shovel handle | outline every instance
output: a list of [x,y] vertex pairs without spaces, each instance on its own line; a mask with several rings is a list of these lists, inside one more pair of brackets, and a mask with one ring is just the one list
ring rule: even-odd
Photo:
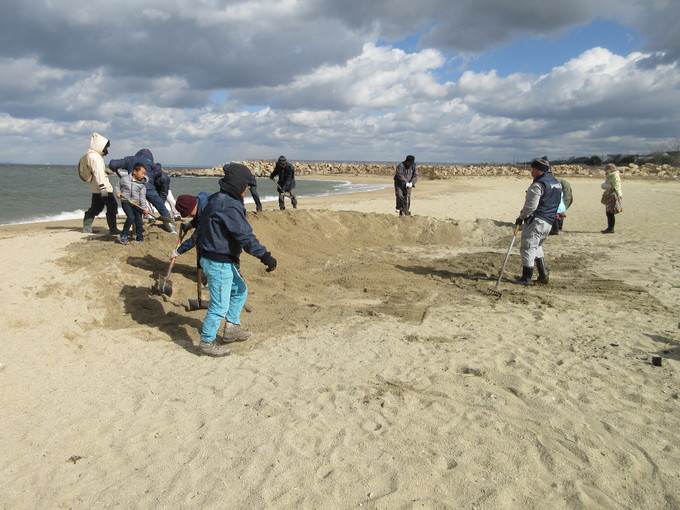
[[520,224],[516,224],[513,232],[511,241],[505,256],[505,258],[500,271],[499,276],[494,289],[498,289],[504,272],[505,267],[509,258],[510,254],[515,242],[516,235],[520,228]]

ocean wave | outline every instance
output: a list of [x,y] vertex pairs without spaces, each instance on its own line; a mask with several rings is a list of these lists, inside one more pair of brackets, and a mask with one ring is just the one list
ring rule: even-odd
[[75,211],[65,212],[61,212],[57,214],[41,215],[33,217],[15,219],[11,221],[0,223],[0,225],[9,225],[26,224],[59,221],[78,219],[82,219],[85,211],[81,209]]

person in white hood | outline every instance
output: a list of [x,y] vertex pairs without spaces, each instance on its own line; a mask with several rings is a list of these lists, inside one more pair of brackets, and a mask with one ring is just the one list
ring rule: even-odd
[[121,233],[117,226],[117,219],[118,205],[113,192],[113,188],[108,177],[103,156],[107,155],[110,142],[107,138],[95,132],[91,137],[89,149],[81,158],[79,162],[80,174],[84,176],[83,169],[90,175],[89,184],[92,195],[90,208],[85,212],[82,231],[86,233],[92,233],[92,225],[94,218],[106,208],[107,223],[110,235],[117,235]]

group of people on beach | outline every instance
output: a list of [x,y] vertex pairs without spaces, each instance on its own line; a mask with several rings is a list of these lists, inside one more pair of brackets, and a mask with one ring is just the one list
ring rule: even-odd
[[[89,183],[91,194],[90,208],[84,214],[82,232],[91,233],[94,218],[105,209],[110,235],[119,235],[121,244],[128,244],[128,236],[133,224],[137,241],[143,242],[144,223],[142,215],[150,212],[149,202],[158,212],[166,230],[171,233],[181,235],[193,229],[192,236],[177,246],[169,255],[173,259],[195,247],[200,255],[199,264],[208,281],[210,302],[202,328],[199,348],[202,353],[212,356],[225,356],[231,352],[224,344],[249,338],[250,332],[240,327],[240,316],[247,297],[247,287],[240,273],[240,256],[243,251],[259,259],[270,273],[276,269],[277,261],[255,236],[247,219],[243,200],[250,188],[256,207],[256,212],[262,211],[262,205],[256,190],[257,179],[246,165],[235,163],[223,165],[224,176],[219,182],[219,191],[214,193],[202,192],[197,195],[180,195],[174,205],[180,218],[191,218],[187,225],[183,223],[178,234],[173,218],[165,205],[169,192],[169,177],[154,160],[150,150],[142,149],[133,156],[111,160],[107,168],[104,159],[110,147],[110,140],[97,133],[92,133],[88,151],[79,159],[78,170],[81,179]],[[285,209],[285,198],[289,199],[294,209],[298,205],[295,189],[295,167],[280,155],[270,176],[272,180],[278,177],[279,209]],[[117,197],[127,217],[122,230],[117,229]],[[108,176],[115,173],[120,178],[114,187]],[[217,334],[223,319],[225,323],[222,335],[218,342]]]
[[[202,328],[199,349],[208,356],[226,356],[231,352],[224,344],[248,339],[252,334],[241,327],[240,317],[247,297],[247,286],[240,273],[240,256],[243,251],[259,259],[270,273],[277,268],[277,260],[257,239],[247,218],[244,199],[249,189],[256,205],[256,212],[262,211],[262,205],[256,190],[257,179],[245,164],[230,163],[223,166],[224,177],[219,180],[219,192],[202,192],[196,195],[180,195],[174,205],[180,218],[192,218],[180,228],[180,242],[185,233],[193,229],[193,234],[177,246],[169,255],[172,260],[196,247],[198,252],[199,266],[207,277],[210,301]],[[150,150],[142,149],[132,156],[110,161],[107,171],[104,159],[110,146],[109,140],[98,133],[93,133],[89,149],[81,159],[78,168],[81,178],[90,183],[91,203],[83,218],[83,232],[92,232],[93,219],[105,209],[110,234],[119,235],[121,244],[127,244],[129,232],[134,224],[136,240],[143,241],[143,215],[150,212],[149,202],[157,209],[168,233],[178,234],[165,202],[169,193],[169,177],[154,160]],[[543,246],[547,236],[562,229],[566,211],[573,201],[573,194],[568,181],[554,177],[547,157],[533,159],[530,166],[533,182],[526,191],[524,204],[515,222],[516,230],[522,229],[520,251],[523,275],[513,283],[533,286],[534,267],[538,270],[537,284],[546,284],[550,281]],[[400,216],[410,216],[411,192],[419,179],[414,155],[408,155],[396,168],[394,179],[396,208]],[[615,165],[605,166],[606,180],[603,184],[602,202],[606,207],[608,226],[602,233],[614,234],[615,215],[622,211],[620,177]],[[289,198],[294,209],[298,204],[295,194],[295,168],[281,155],[269,177],[273,180],[278,176],[279,208],[285,210],[285,198]],[[122,232],[117,227],[117,198],[121,200],[126,219]],[[119,182],[112,186],[108,176],[114,173],[119,176]],[[218,332],[224,319],[223,335],[218,340]]]
[[[534,268],[538,269],[538,277],[536,283],[545,284],[549,283],[549,274],[544,255],[543,244],[549,235],[557,235],[563,229],[566,212],[573,203],[573,191],[569,181],[553,176],[548,158],[545,156],[531,161],[530,168],[533,181],[525,193],[525,202],[515,222],[517,231],[521,228],[520,256],[522,263],[522,275],[514,283],[527,286],[533,285]],[[410,216],[411,192],[419,178],[414,155],[409,155],[396,168],[394,179],[396,202],[396,208],[400,216]],[[610,163],[604,167],[606,179],[601,186],[604,190],[601,201],[606,207],[607,229],[600,231],[604,234],[614,234],[615,215],[622,211],[622,197],[620,176],[616,166]]]

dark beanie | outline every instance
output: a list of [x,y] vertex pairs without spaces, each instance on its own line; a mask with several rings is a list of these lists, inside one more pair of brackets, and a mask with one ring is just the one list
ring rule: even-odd
[[195,196],[185,194],[178,196],[175,206],[177,210],[182,217],[186,217],[193,211],[197,204],[197,200]]
[[219,182],[221,191],[243,202],[242,194],[246,189],[249,184],[252,174],[249,168],[245,165],[238,163],[230,163],[222,167],[225,175]]
[[279,157],[277,161],[279,164],[283,164],[287,163],[287,159],[283,155]]
[[544,158],[537,158],[531,161],[531,168],[535,168],[544,172],[550,172],[550,165],[547,156],[542,157]]
[[415,157],[412,155],[407,155],[405,161],[406,162],[411,162],[411,163],[415,162]]

